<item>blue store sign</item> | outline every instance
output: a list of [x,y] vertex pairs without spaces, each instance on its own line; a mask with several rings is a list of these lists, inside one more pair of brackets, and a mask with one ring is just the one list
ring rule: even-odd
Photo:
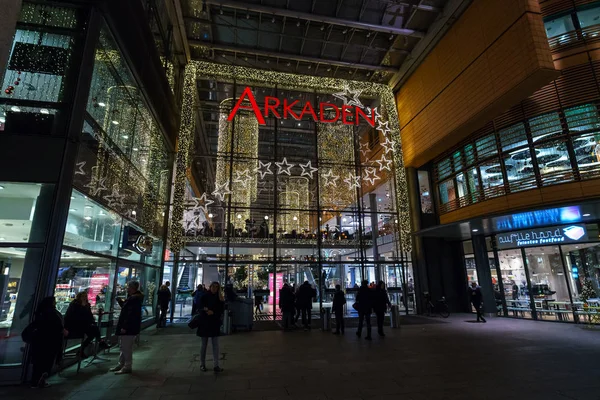
[[503,249],[521,247],[542,246],[547,245],[573,243],[585,241],[588,239],[585,225],[581,224],[535,229],[513,232],[504,233],[496,235],[497,249]]

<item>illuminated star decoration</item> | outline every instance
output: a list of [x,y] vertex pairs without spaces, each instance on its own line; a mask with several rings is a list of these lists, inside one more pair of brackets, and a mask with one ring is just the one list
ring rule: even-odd
[[362,90],[352,90],[346,86],[343,91],[337,93],[331,94],[335,97],[343,101],[344,105],[351,106],[355,106],[361,108],[365,108],[359,99],[359,98],[362,93]]
[[376,129],[384,135],[382,136],[387,136],[387,134],[391,132],[391,129],[389,127],[389,121],[382,122],[381,120],[380,120]]
[[384,149],[385,150],[385,154],[388,154],[391,150],[392,154],[395,150],[395,143],[392,141],[391,141],[389,137],[386,137],[386,139],[381,145]]
[[360,143],[360,151],[362,155],[366,157],[367,153],[368,153],[371,151],[369,147],[369,143],[367,142],[363,142],[365,143]]
[[336,185],[337,180],[341,177],[334,175],[333,174],[333,169],[330,169],[329,172],[323,175],[324,181],[324,186],[327,187],[327,186],[331,186],[335,187]]
[[[290,164],[288,163],[286,158],[284,157],[282,161],[283,162],[276,162],[275,164],[277,165],[278,169],[278,173],[279,175],[283,174],[287,174],[289,177],[291,174],[290,169],[296,164]],[[285,168],[282,166],[286,166]]]
[[235,173],[236,177],[232,180],[237,183],[241,183],[244,188],[246,188],[247,187],[249,182],[252,178],[249,173],[249,169],[246,169],[242,171],[236,171]]
[[393,161],[390,159],[386,159],[385,154],[382,154],[381,159],[376,161],[380,166],[379,169],[381,171],[385,169],[391,172],[391,168],[390,165],[391,165]]
[[124,206],[124,199],[127,195],[121,195],[118,190],[116,184],[113,186],[111,194],[104,197],[108,204],[110,208],[123,208]]
[[100,194],[100,192],[107,190],[107,188],[104,184],[107,178],[105,177],[99,179],[97,174],[95,171],[99,168],[96,166],[92,168],[92,175],[90,180],[84,187],[88,188],[90,196],[96,196]]
[[[214,203],[214,201],[209,199],[208,200],[207,193],[203,193],[199,198],[193,198],[192,200],[194,204],[191,208],[191,210],[194,214],[198,211],[196,210],[202,210],[206,216],[207,214],[208,216],[208,206]],[[203,205],[199,205],[202,200]]]
[[365,181],[369,181],[370,185],[374,185],[376,180],[380,180],[381,178],[377,175],[376,174],[377,169],[374,167],[370,167],[365,169],[365,175],[363,179]]
[[273,188],[273,183],[265,181],[260,181],[258,184],[258,190],[257,194],[259,195],[263,192],[270,192]]
[[222,184],[216,184],[216,189],[211,193],[214,197],[219,199],[220,201],[224,201],[225,196],[232,193],[230,189],[229,190],[230,183],[229,179],[227,181]]
[[380,120],[381,116],[382,115],[378,112],[378,108],[376,107],[372,108],[368,107],[367,110],[369,118],[371,118],[374,112],[375,116],[375,122],[377,122]]
[[349,173],[347,179],[346,177],[343,181],[348,184],[349,189],[352,190],[353,188],[357,188],[361,186],[359,181],[359,177],[353,174],[354,173]]
[[314,179],[313,176],[316,171],[318,171],[318,169],[314,167],[312,167],[311,161],[309,161],[305,164],[299,164],[299,165],[302,169],[301,177],[302,176],[307,176],[311,178],[309,179]]
[[271,170],[271,162],[265,163],[259,160],[259,166],[253,170],[259,174],[260,174],[260,178],[263,179],[267,175],[273,175],[273,173]]
[[87,164],[85,163],[87,162],[83,161],[78,163],[75,165],[79,168],[78,169],[75,173],[75,175],[86,175],[86,173],[84,170],[84,166]]

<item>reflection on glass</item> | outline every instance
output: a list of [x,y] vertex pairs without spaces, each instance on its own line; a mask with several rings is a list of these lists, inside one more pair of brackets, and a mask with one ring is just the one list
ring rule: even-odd
[[25,183],[0,182],[0,243],[43,243],[45,239],[49,215],[48,210],[54,196],[54,185],[45,184]]
[[[574,31],[575,29],[572,18],[570,14],[562,16],[553,19],[547,20],[544,23],[548,39],[556,36],[563,35],[568,32]],[[566,38],[562,41],[566,41]]]
[[488,198],[500,196],[504,194],[504,179],[502,173],[502,169],[499,160],[495,159],[481,164],[480,169],[483,188],[485,194]]
[[455,180],[451,179],[446,181],[439,184],[440,202],[443,204],[450,203],[456,199],[456,194],[454,186],[454,181]]
[[536,145],[535,148],[536,157],[540,172],[541,177],[544,185],[567,182],[573,180],[573,176],[570,159],[568,153],[566,141],[554,141]]
[[520,249],[508,250],[498,251],[498,257],[503,280],[504,296],[507,306],[509,316],[524,318],[532,318],[525,266]]

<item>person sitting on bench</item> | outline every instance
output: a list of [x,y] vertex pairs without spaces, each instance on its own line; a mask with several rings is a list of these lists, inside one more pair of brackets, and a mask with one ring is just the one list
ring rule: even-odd
[[81,346],[80,353],[81,358],[87,358],[85,351],[86,347],[91,343],[93,339],[97,339],[97,342],[101,349],[109,347],[101,338],[100,330],[96,323],[92,313],[90,304],[88,300],[88,295],[86,291],[82,291],[77,294],[75,298],[70,304],[67,310],[64,321],[65,329],[68,333],[68,338],[81,338],[86,337]]

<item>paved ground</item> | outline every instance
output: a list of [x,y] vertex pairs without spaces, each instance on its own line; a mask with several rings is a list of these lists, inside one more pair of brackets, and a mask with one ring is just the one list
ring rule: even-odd
[[191,399],[277,399],[296,400],[402,399],[415,400],[460,399],[489,399],[493,400],[530,399],[600,399],[600,330],[590,330],[575,325],[502,319],[494,319],[485,324],[470,323],[471,316],[454,316],[442,323],[409,324],[398,330],[387,329],[388,335],[385,339],[376,338],[371,342],[358,339],[351,330],[343,338],[318,331],[285,333],[274,331],[245,333],[222,338],[224,374],[203,373],[198,369],[199,339],[183,328],[169,328],[161,334],[150,331],[144,334],[141,346],[134,355],[134,375],[118,377],[106,371],[114,362],[92,365],[76,375],[74,369],[66,370],[62,377],[51,378],[54,387],[40,391],[22,387],[0,388],[0,399],[26,399],[32,396],[45,399],[138,399],[180,400]]

